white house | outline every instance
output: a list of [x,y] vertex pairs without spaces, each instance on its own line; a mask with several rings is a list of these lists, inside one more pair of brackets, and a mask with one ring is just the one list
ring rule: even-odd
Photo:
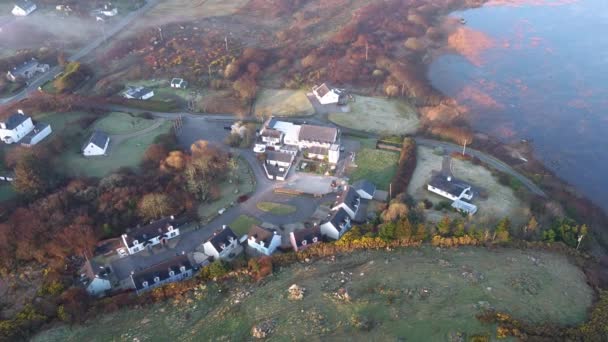
[[332,88],[331,89],[324,83],[320,85],[313,87],[312,90],[313,93],[319,102],[324,105],[329,104],[338,104],[342,100],[345,95],[344,91],[340,89]]
[[221,229],[215,232],[203,245],[203,250],[206,255],[214,258],[214,260],[230,259],[236,255],[238,247],[240,247],[238,238],[230,228],[224,225]]
[[142,86],[136,87],[129,86],[123,93],[123,97],[129,99],[147,100],[148,99],[154,96],[154,91],[151,89]]
[[291,246],[295,252],[301,251],[309,247],[322,241],[322,236],[321,232],[320,227],[315,225],[314,227],[306,228],[293,231],[290,233],[289,238]]
[[188,83],[182,78],[173,78],[170,83],[171,88],[186,89]]
[[342,208],[332,212],[329,217],[327,221],[321,223],[320,228],[322,235],[323,235],[334,240],[337,240],[341,238],[343,234],[347,232],[352,227],[351,223],[351,219],[346,211]]
[[110,141],[110,137],[105,133],[101,131],[95,131],[84,145],[82,151],[84,156],[96,156],[105,155]]
[[18,113],[13,114],[4,121],[0,123],[0,137],[2,141],[8,144],[17,143],[24,137],[34,129],[34,125],[31,118],[25,115],[22,110],[18,110]]
[[472,189],[470,185],[453,177],[450,175],[445,175],[442,173],[438,173],[433,176],[427,185],[428,190],[443,197],[453,201],[452,207],[470,214],[476,213],[478,207],[465,201],[471,201],[473,197]]
[[151,247],[160,244],[164,244],[169,240],[174,238],[180,235],[180,229],[174,226],[175,222],[174,216],[171,216],[152,222],[146,226],[133,228],[129,232],[122,235],[122,246],[116,250],[121,256],[132,255]]
[[105,295],[107,291],[111,290],[112,287],[110,277],[112,272],[110,267],[100,266],[92,260],[87,260],[81,270],[81,280],[85,289],[89,295],[99,297]]
[[338,197],[331,210],[334,211],[341,209],[345,210],[351,219],[355,219],[359,210],[361,203],[361,198],[355,190],[350,186],[346,186],[342,192]]
[[365,199],[369,200],[373,199],[376,192],[376,186],[372,183],[370,181],[362,179],[352,184],[352,187],[356,190],[358,195],[363,199]]
[[193,276],[195,269],[192,265],[192,263],[187,255],[183,254],[175,256],[168,260],[148,268],[131,272],[131,286],[135,289],[137,294],[144,292],[169,283],[187,279]]
[[265,155],[266,157],[266,161],[263,167],[269,179],[281,180],[285,180],[288,174],[293,162],[295,158],[294,154],[275,151],[266,151]]
[[11,13],[15,16],[26,16],[30,14],[37,9],[37,5],[31,1],[27,0],[17,0],[15,3]]
[[272,255],[281,244],[281,236],[274,230],[263,228],[257,225],[253,225],[248,234],[248,238],[247,240],[248,246],[262,254],[268,256]]
[[39,63],[36,59],[32,58],[31,60],[27,61],[20,65],[14,67],[8,71],[6,75],[8,80],[14,82],[18,80],[28,80],[38,73],[43,73],[47,72],[51,67],[47,64]]

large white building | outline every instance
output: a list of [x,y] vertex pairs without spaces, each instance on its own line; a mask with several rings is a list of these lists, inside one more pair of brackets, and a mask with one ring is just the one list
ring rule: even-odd
[[20,109],[17,113],[13,114],[4,121],[0,123],[0,137],[4,143],[9,144],[22,142],[22,145],[27,146],[32,146],[36,144],[47,136],[52,132],[51,126],[47,124],[41,123],[34,124],[31,118],[27,116]]
[[313,93],[319,102],[319,103],[324,105],[329,104],[338,104],[342,102],[346,95],[344,90],[335,88],[330,88],[324,83],[320,85],[313,87],[312,90]]

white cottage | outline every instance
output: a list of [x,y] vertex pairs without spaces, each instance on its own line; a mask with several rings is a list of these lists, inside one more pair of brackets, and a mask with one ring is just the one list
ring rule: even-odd
[[248,234],[248,238],[247,240],[248,246],[260,253],[268,256],[272,255],[281,244],[281,236],[274,230],[266,229],[261,227],[257,225],[253,225]]
[[110,277],[112,273],[111,268],[102,266],[91,260],[87,260],[81,270],[81,279],[85,289],[89,295],[99,297],[105,295],[112,287]]
[[123,97],[129,99],[146,100],[154,96],[154,91],[151,89],[142,86],[136,87],[129,86],[123,93]]
[[110,141],[110,137],[106,133],[99,131],[95,131],[84,145],[82,151],[84,156],[96,156],[105,155]]
[[27,0],[19,0],[15,2],[15,3],[11,13],[15,16],[26,16],[30,14],[37,9],[37,5],[31,1]]
[[171,216],[152,222],[146,226],[133,228],[129,232],[122,235],[122,246],[116,251],[122,256],[131,255],[142,251],[146,248],[165,243],[169,240],[174,238],[180,235],[180,230],[175,225],[175,220],[174,216]]
[[346,211],[342,208],[332,212],[329,217],[325,222],[321,223],[320,227],[322,235],[334,240],[340,239],[351,227],[351,219]]
[[229,259],[235,256],[239,245],[238,237],[235,234],[230,228],[225,225],[221,229],[215,232],[203,245],[203,250],[206,255],[212,257],[216,260]]
[[341,102],[345,95],[344,91],[340,89],[333,88],[329,88],[325,83],[321,84],[321,85],[313,87],[312,90],[313,93],[319,102],[324,105],[329,104],[337,104]]

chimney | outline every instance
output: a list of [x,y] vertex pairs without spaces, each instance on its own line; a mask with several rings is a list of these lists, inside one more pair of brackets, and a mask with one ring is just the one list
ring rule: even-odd
[[24,115],[24,113],[22,109],[18,109],[17,112],[22,115]]

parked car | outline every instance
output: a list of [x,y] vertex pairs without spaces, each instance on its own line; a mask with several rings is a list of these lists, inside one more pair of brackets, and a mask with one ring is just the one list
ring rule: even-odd
[[221,215],[226,211],[226,208],[222,208],[218,210],[218,214]]
[[256,144],[254,148],[253,149],[254,152],[257,153],[264,153],[266,149],[267,148],[263,145]]

